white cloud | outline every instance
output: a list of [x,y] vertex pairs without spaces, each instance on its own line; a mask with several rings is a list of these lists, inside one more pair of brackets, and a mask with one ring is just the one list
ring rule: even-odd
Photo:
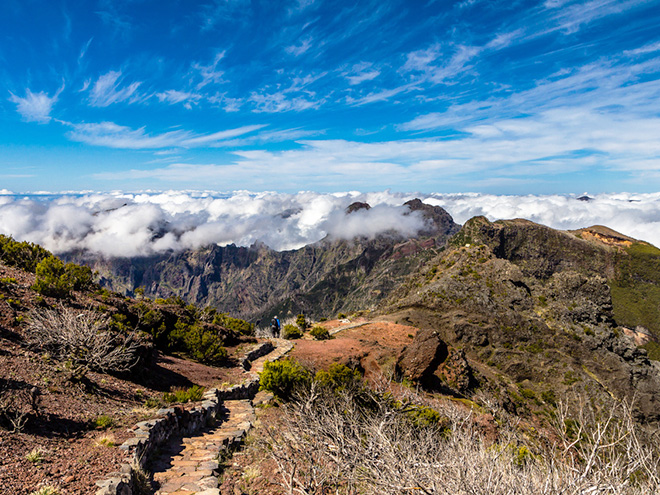
[[90,102],[92,106],[101,107],[106,107],[112,104],[122,102],[130,99],[134,100],[137,98],[136,91],[142,82],[133,82],[127,86],[121,87],[123,80],[121,71],[111,71],[99,77],[93,86],[90,92]]
[[[572,229],[599,224],[608,226],[624,234],[660,245],[660,194],[596,194],[590,202],[579,201],[573,196],[502,196],[478,194],[409,194],[386,191],[369,193],[351,192],[328,194],[301,192],[296,194],[235,192],[229,195],[175,191],[147,194],[80,194],[28,200],[5,191],[0,201],[0,233],[22,240],[36,242],[57,253],[80,249],[107,256],[139,256],[174,250],[193,249],[212,244],[234,244],[248,246],[259,240],[278,250],[295,249],[326,237],[351,238],[356,235],[372,236],[392,230],[413,236],[424,224],[421,217],[400,205],[417,196],[427,203],[444,207],[459,224],[476,215],[484,215],[491,220],[515,218],[525,218],[560,229]],[[373,208],[345,215],[346,206],[356,201],[368,202]]]
[[64,88],[60,88],[51,98],[46,92],[33,93],[27,88],[25,97],[21,98],[11,93],[9,100],[17,105],[17,110],[24,120],[29,122],[48,123],[51,119],[50,114],[54,105],[57,101],[59,95]]

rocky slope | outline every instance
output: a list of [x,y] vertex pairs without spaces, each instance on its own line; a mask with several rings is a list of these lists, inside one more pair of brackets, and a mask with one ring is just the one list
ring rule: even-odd
[[[382,311],[397,321],[406,322],[423,329],[411,347],[434,348],[423,364],[419,362],[420,351],[414,352],[417,362],[405,357],[398,365],[408,375],[438,389],[445,385],[457,392],[466,392],[465,373],[461,386],[441,372],[445,362],[453,354],[458,363],[465,356],[474,375],[471,387],[481,386],[492,391],[506,408],[527,408],[540,412],[561,397],[568,397],[570,391],[578,391],[580,396],[606,401],[611,396],[635,400],[636,414],[645,421],[660,421],[660,367],[626,335],[617,315],[625,314],[629,325],[640,325],[633,312],[629,315],[619,307],[638,294],[639,289],[627,281],[643,277],[650,264],[660,261],[660,250],[598,227],[571,233],[558,231],[523,220],[492,222],[480,217],[470,220],[450,242],[450,248],[428,262],[424,269],[391,295]],[[648,256],[641,261],[636,259],[639,249]],[[615,286],[624,296],[612,297]]]

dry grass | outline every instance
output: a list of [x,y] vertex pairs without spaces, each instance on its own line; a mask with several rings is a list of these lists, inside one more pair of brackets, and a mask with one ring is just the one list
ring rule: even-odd
[[634,422],[630,407],[623,403],[614,404],[606,414],[599,414],[584,404],[572,412],[562,405],[557,414],[554,431],[547,437],[529,434],[501,417],[498,442],[492,444],[485,441],[470,412],[457,406],[447,405],[440,412],[444,419],[437,425],[417,427],[404,408],[381,395],[364,391],[338,394],[313,388],[296,401],[289,403],[283,416],[284,428],[269,430],[270,439],[266,448],[280,469],[282,486],[289,494],[400,494],[404,493],[493,495],[538,494],[656,494],[660,488],[659,449]]

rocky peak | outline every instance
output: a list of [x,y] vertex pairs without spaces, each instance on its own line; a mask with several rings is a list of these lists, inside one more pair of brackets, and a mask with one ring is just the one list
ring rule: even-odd
[[371,207],[368,203],[364,202],[354,202],[346,208],[346,214],[350,214],[354,212],[362,209],[367,210],[371,209]]

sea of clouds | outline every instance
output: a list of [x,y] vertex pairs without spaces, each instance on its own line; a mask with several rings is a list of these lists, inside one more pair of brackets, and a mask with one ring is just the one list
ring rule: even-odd
[[[660,246],[660,193],[644,194],[619,193],[594,195],[589,201],[579,201],[576,196],[565,195],[523,196],[502,196],[472,193],[458,194],[441,194],[399,193],[388,191],[365,193],[356,192],[328,193],[301,192],[297,194],[236,192],[230,194],[174,191],[155,193],[89,193],[16,195],[8,191],[0,191],[0,233],[39,244],[56,253],[83,250],[108,257],[143,256],[173,250],[192,249],[211,244],[225,245],[233,243],[247,247],[259,241],[277,250],[295,249],[329,236],[349,239],[357,235],[372,237],[392,229],[411,236],[426,226],[419,212],[411,213],[402,203],[417,197],[426,203],[443,207],[461,224],[475,215],[483,215],[490,219],[524,218],[559,229],[572,229],[599,224],[607,226],[622,233]],[[355,201],[369,203],[373,208],[346,215],[345,209]]]

